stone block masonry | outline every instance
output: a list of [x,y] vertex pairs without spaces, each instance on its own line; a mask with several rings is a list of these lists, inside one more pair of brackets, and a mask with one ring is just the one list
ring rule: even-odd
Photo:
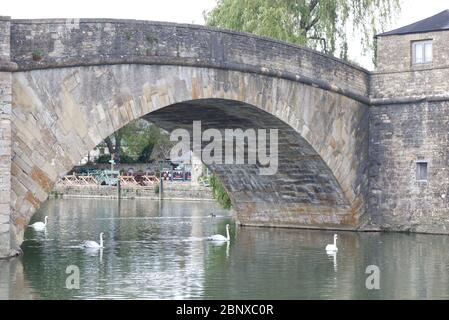
[[[449,76],[449,32],[443,31],[414,34],[385,36],[378,38],[378,49],[377,68],[376,72],[371,75],[370,84],[370,92],[371,96],[378,99],[408,97],[447,96],[449,91],[449,83],[447,80]],[[429,40],[431,39],[433,43],[433,59],[432,63],[424,64],[413,64],[411,55],[412,49],[412,43],[416,41]]]
[[[77,24],[68,26],[65,19],[14,20],[11,24],[11,60],[17,63],[20,70],[28,70],[75,66],[83,66],[103,64],[141,64],[178,65],[215,68],[238,71],[257,73],[300,81],[311,81],[318,86],[324,86],[329,89],[363,99],[368,93],[369,74],[363,69],[333,57],[313,50],[268,38],[203,26],[132,20],[96,19],[80,19]],[[39,53],[39,59],[33,59],[34,53]]]
[[[11,72],[0,72],[0,257],[10,256],[10,211],[11,169]],[[0,17],[0,68],[9,64],[9,53],[10,49],[9,44],[9,36],[10,20],[6,17]]]
[[[378,50],[377,71],[371,75],[370,95],[374,98],[370,111],[370,190],[369,205],[371,216],[384,230],[438,233],[449,233],[449,81],[449,32],[445,30],[436,30],[431,32],[391,35],[378,37]],[[413,42],[424,41],[432,41],[432,62],[418,64],[413,62]]]
[[[371,216],[386,230],[437,233],[449,233],[449,227],[449,101],[444,102],[431,102],[413,103],[398,105],[388,105],[371,108],[370,165],[370,183],[371,187],[370,204]],[[418,176],[417,167],[421,163],[425,163],[427,167],[427,176],[425,180]]]

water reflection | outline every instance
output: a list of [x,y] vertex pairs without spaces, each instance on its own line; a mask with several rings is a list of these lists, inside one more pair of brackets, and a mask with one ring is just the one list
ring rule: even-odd
[[13,259],[8,261],[4,260],[0,260],[0,300],[5,300],[18,299],[22,300],[27,299],[27,300],[34,299],[40,299],[41,297],[31,289],[31,285],[26,279],[25,277],[22,263],[20,259]]
[[337,252],[328,251],[326,252],[329,258],[333,263],[335,273],[336,271],[337,273]]
[[[25,254],[22,258],[0,263],[0,299],[103,299],[118,298],[129,299],[140,298],[181,299],[185,298],[204,299],[406,299],[449,298],[449,258],[447,251],[449,240],[447,236],[339,232],[338,253],[328,254],[324,249],[335,232],[286,229],[254,228],[231,228],[231,242],[206,241],[207,236],[222,232],[231,220],[228,211],[220,210],[214,203],[171,201],[163,202],[139,200],[123,200],[120,206],[113,200],[60,199],[48,201],[33,220],[50,215],[46,233],[27,230],[23,247]],[[371,264],[380,268],[380,290],[366,290],[366,268]],[[74,264],[80,269],[80,290],[66,289],[66,268]],[[79,247],[84,240],[97,238],[100,232],[105,232],[105,248],[94,251]],[[209,215],[212,211],[218,215],[214,218]]]

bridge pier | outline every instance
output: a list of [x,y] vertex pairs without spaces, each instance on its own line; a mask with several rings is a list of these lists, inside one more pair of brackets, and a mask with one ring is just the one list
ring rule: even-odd
[[12,96],[11,81],[11,70],[13,66],[10,61],[10,17],[0,17],[0,259],[14,255],[14,251],[12,247],[10,232],[11,227],[10,223],[11,201],[11,100]]

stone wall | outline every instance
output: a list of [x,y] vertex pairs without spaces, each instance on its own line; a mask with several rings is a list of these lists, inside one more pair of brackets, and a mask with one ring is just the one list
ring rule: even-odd
[[[193,201],[200,200],[213,200],[212,192],[210,188],[202,186],[193,185],[189,183],[164,183],[162,198],[166,200],[189,200]],[[90,198],[94,197],[107,198],[118,198],[118,189],[114,186],[92,186],[88,187],[84,186],[68,186],[57,183],[52,193],[54,197],[60,196],[77,197],[83,197]],[[121,199],[127,199],[143,198],[146,199],[159,200],[160,196],[154,185],[150,187],[123,187],[121,190]]]
[[[447,80],[449,77],[449,31],[443,31],[441,32],[435,32],[404,35],[395,35],[378,37],[377,62],[377,69],[371,77],[371,96],[376,99],[383,98],[418,97],[440,95],[449,96],[449,83]],[[411,60],[412,54],[412,42],[419,40],[428,40],[433,39],[433,62],[429,64],[413,65]]]
[[0,72],[0,257],[5,255],[5,250],[9,250],[10,215],[11,163],[11,125],[10,120],[11,104],[11,74],[7,72]]
[[[378,67],[371,77],[371,95],[373,105],[370,109],[370,196],[369,205],[372,218],[384,229],[391,230],[442,233],[449,233],[449,81],[449,31],[414,34],[383,36],[378,37]],[[412,64],[412,41],[431,40],[433,44],[433,63],[416,65]],[[420,160],[428,163],[428,180],[424,182],[417,179],[417,167]]]
[[[449,101],[444,102],[428,102],[388,105],[371,107],[370,150],[371,165],[370,170],[370,184],[371,188],[370,203],[370,210],[373,217],[384,229],[392,230],[422,232],[449,233]],[[428,165],[428,182],[418,181],[417,176],[417,161],[426,161]]]
[[[6,71],[0,72],[0,257],[4,257],[10,255],[10,192],[11,186],[10,182],[11,162],[11,78],[11,73]],[[9,28],[10,20],[6,17],[0,17],[0,70],[9,64]]]
[[154,64],[192,66],[214,68],[263,74],[298,81],[302,81],[365,100],[368,90],[369,74],[366,70],[333,57],[313,50],[268,38],[260,37],[248,34],[195,25],[187,25],[157,22],[128,20],[94,19],[68,20],[64,19],[49,19],[47,20],[12,20],[11,33],[11,60],[17,63],[20,70],[25,70],[60,67],[106,64]]

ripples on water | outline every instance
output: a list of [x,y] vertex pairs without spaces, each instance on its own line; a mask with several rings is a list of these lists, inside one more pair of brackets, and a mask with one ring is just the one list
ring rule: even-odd
[[[289,229],[245,228],[231,228],[231,240],[229,244],[206,241],[205,237],[218,233],[225,234],[225,224],[232,222],[229,212],[221,209],[211,202],[164,201],[161,206],[157,201],[137,200],[123,200],[119,209],[117,200],[83,199],[52,199],[33,217],[33,221],[43,220],[44,215],[50,216],[46,233],[27,230],[23,247],[24,257],[8,262],[0,262],[0,298],[35,299],[267,299],[404,299],[449,298],[449,236],[339,232],[338,255],[331,256],[324,251],[325,244],[332,242],[333,232]],[[367,265],[377,265],[380,269],[380,290],[367,290],[365,286]],[[65,286],[67,276],[65,268],[71,264],[80,268],[80,290],[68,290]],[[86,250],[79,246],[85,240],[99,241],[99,232],[105,232],[105,248],[101,250]],[[211,212],[217,213],[216,219],[209,216]]]

